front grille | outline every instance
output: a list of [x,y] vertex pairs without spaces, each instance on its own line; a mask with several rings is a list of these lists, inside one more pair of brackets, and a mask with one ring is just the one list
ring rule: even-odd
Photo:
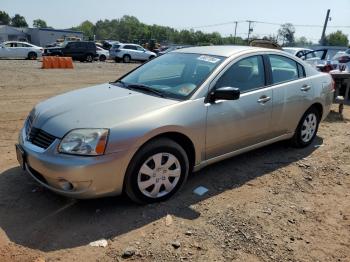
[[53,143],[56,138],[56,137],[40,129],[33,127],[32,127],[30,131],[29,135],[27,135],[27,140],[33,144],[39,147],[46,149]]

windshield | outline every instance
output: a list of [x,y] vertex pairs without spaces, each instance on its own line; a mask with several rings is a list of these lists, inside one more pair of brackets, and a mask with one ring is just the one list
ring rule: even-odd
[[186,99],[202,84],[218,65],[222,63],[224,57],[196,54],[174,53],[170,53],[159,57],[143,65],[121,79],[121,80],[125,86],[132,85],[143,85],[162,93],[166,97],[181,99]]

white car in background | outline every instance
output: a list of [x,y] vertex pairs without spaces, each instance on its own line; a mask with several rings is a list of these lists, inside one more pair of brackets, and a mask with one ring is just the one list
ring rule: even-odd
[[145,61],[150,60],[156,57],[158,55],[157,54],[146,49],[139,45],[135,44],[128,44],[116,43],[118,44],[113,44],[113,45],[109,51],[110,53],[110,58],[116,61],[116,62],[123,61],[124,63],[128,63],[133,60],[134,61]]
[[300,58],[305,55],[305,54],[310,52],[314,50],[306,48],[289,47],[283,47],[282,50],[288,53],[298,57]]
[[41,57],[44,50],[42,47],[39,47],[29,43],[25,42],[12,41],[8,41],[0,44],[0,58],[16,58],[35,60],[39,57]]
[[96,46],[96,52],[98,56],[97,55],[96,60],[98,60],[102,62],[107,61],[105,60],[109,59],[109,51],[104,49],[99,46]]

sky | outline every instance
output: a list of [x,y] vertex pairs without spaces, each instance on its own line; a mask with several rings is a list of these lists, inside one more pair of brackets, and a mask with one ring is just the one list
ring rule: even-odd
[[[329,25],[326,34],[337,30],[341,30],[350,37],[350,0],[295,0],[291,1],[273,0],[195,0],[175,0],[171,1],[161,0],[137,0],[133,1],[123,0],[105,0],[101,1],[85,0],[0,0],[0,10],[6,11],[11,16],[18,13],[24,16],[31,27],[33,20],[39,18],[45,20],[49,26],[60,29],[64,29],[79,25],[82,21],[89,20],[95,23],[99,20],[120,18],[124,15],[133,15],[146,24],[156,24],[168,26],[178,29],[190,29],[201,30],[205,32],[211,32],[216,31],[225,36],[233,35],[235,26],[233,21],[241,21],[237,27],[237,36],[246,37],[248,30],[247,20],[259,21],[264,23],[253,22],[253,35],[258,37],[271,34],[276,34],[280,24],[289,22],[295,25],[297,37],[304,36],[315,43],[320,39],[327,9],[331,9]],[[304,25],[315,25],[320,27],[302,26]],[[278,25],[267,24],[272,23]]]

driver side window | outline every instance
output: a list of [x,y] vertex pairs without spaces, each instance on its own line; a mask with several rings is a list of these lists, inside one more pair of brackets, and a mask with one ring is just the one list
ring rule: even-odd
[[265,78],[264,65],[262,56],[253,56],[241,60],[232,65],[219,79],[216,84],[216,88],[225,87],[234,87],[240,89],[241,93],[251,91],[265,86]]

